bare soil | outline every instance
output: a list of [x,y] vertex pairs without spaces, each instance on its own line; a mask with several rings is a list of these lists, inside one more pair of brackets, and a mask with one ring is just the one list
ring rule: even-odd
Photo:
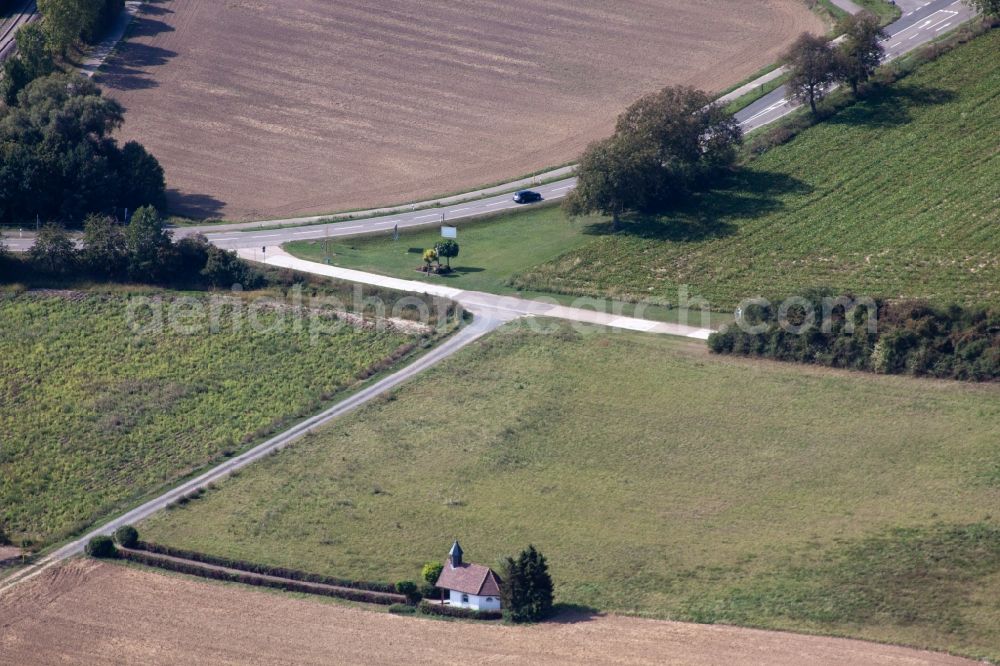
[[150,0],[128,39],[97,79],[128,108],[124,137],[140,139],[165,165],[174,211],[194,216],[242,219],[319,213],[418,200],[507,179],[574,159],[588,142],[609,132],[617,113],[642,94],[676,82],[718,91],[770,63],[803,30],[821,31],[823,25],[801,0],[619,0],[281,0]]
[[857,641],[727,627],[666,622],[614,616],[565,615],[561,621],[526,627],[440,621],[391,615],[228,585],[223,585],[79,559],[54,568],[0,596],[0,652],[4,662],[26,665],[56,663],[196,663],[200,664],[467,663],[710,664],[803,664],[954,665],[974,663],[946,655]]

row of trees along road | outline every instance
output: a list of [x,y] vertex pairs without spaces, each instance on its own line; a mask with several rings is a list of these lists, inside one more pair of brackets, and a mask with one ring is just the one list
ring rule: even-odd
[[875,15],[867,12],[862,12],[845,18],[839,26],[844,39],[837,46],[825,37],[804,33],[792,44],[784,59],[790,70],[789,88],[794,98],[809,105],[813,114],[818,114],[818,104],[823,100],[833,84],[838,81],[849,85],[856,97],[860,94],[860,85],[869,80],[879,66],[885,54],[881,41],[887,37]]
[[93,43],[107,31],[124,9],[124,0],[38,0],[38,8],[43,20],[20,27],[16,35],[16,52],[3,63],[3,77],[0,83],[0,92],[7,105],[15,105],[18,93],[34,80],[59,71],[70,47],[79,42]]
[[[597,213],[612,217],[612,231],[619,230],[621,216],[627,212],[658,213],[695,191],[716,185],[724,173],[734,167],[743,136],[735,117],[725,111],[704,92],[687,87],[669,87],[639,100],[619,117],[613,135],[590,145],[580,159],[577,188],[565,199],[564,207],[573,216]],[[882,41],[886,36],[876,16],[867,11],[846,18],[839,26],[844,38],[837,46],[826,38],[803,33],[784,57],[790,71],[789,87],[795,97],[809,104],[814,113],[834,82],[840,81],[850,85],[856,96],[860,93],[862,84],[870,79],[884,57]],[[1000,0],[968,0],[987,13],[1000,13]]]
[[[789,88],[796,99],[809,105],[814,115],[818,114],[818,105],[825,97],[835,82],[840,82],[850,86],[855,97],[860,96],[863,84],[872,77],[885,55],[882,43],[887,37],[877,17],[869,12],[863,11],[843,19],[837,28],[843,39],[838,45],[823,37],[803,33],[793,44],[783,58],[790,70]],[[1000,17],[1000,0],[965,0],[985,17]]]
[[[53,224],[44,225],[27,257],[29,264],[19,266],[47,278],[75,278],[84,276],[102,280],[124,281],[169,286],[208,286],[229,288],[236,283],[249,290],[263,285],[263,276],[237,257],[235,252],[223,250],[209,243],[204,236],[194,234],[175,243],[162,218],[153,207],[145,207],[137,210],[129,225],[124,226],[108,216],[92,215],[86,221],[79,249],[63,227]],[[19,279],[17,273],[10,278]]]

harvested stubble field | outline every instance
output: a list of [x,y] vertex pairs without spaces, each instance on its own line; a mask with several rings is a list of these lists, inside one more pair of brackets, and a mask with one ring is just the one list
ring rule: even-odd
[[165,165],[173,210],[196,217],[277,217],[411,201],[513,177],[575,158],[587,142],[608,132],[617,113],[642,93],[675,82],[718,91],[774,61],[782,49],[803,30],[823,31],[823,25],[801,0],[724,0],[720,2],[567,0],[346,0],[264,0],[229,2],[210,0],[150,0],[126,42],[98,79],[129,110],[123,138],[139,138]]
[[877,664],[881,666],[959,666],[972,663],[951,656],[863,642],[705,625],[695,625],[610,616],[567,615],[559,622],[523,627],[439,621],[390,615],[228,585],[222,585],[90,561],[75,561],[50,570],[0,597],[0,652],[5,660],[26,666],[55,663],[90,664],[109,660],[148,664],[196,663],[201,664],[319,664],[342,663],[389,664],[491,663],[684,664],[691,666],[726,663],[786,665]]

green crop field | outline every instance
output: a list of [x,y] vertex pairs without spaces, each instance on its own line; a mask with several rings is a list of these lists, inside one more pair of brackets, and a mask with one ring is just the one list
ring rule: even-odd
[[442,559],[454,537],[460,538],[470,560],[488,564],[533,542],[549,557],[559,601],[634,614],[848,635],[1000,657],[1000,388],[860,374],[709,356],[699,343],[630,334],[577,334],[559,326],[550,336],[532,332],[513,324],[461,353],[413,383],[230,479],[195,502],[155,516],[139,527],[145,539],[211,553],[362,579],[395,580],[417,577],[424,561]]
[[675,300],[678,286],[685,284],[720,309],[730,309],[746,297],[792,294],[805,287],[822,286],[887,297],[916,297],[967,304],[1000,304],[1000,144],[997,139],[1000,105],[1000,31],[994,31],[922,67],[913,74],[752,162],[728,189],[705,194],[679,212],[662,219],[633,221],[622,234],[611,235],[606,222],[583,229],[595,240],[539,267],[522,271],[514,285],[527,290],[596,295],[630,299],[658,298]]
[[[296,330],[292,318],[272,309],[234,320],[231,307],[220,309],[218,332],[186,335],[169,326],[153,332],[148,310],[132,310],[145,329],[135,334],[130,326],[129,292],[118,292],[0,295],[0,523],[14,540],[31,539],[37,544],[51,542],[204,465],[241,450],[282,425],[311,413],[356,382],[354,377],[413,339],[400,333],[369,331],[343,325],[322,334],[306,321]],[[164,316],[183,294],[155,292],[164,301]]]

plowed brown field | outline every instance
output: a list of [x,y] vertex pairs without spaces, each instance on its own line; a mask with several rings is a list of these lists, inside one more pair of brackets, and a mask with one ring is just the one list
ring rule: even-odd
[[973,662],[934,653],[856,641],[707,625],[696,625],[611,616],[572,617],[527,628],[409,618],[298,599],[237,586],[226,586],[89,561],[75,561],[54,568],[0,596],[0,662],[20,665],[118,663],[177,664],[486,663],[690,664],[859,665],[899,666],[961,665]]
[[718,91],[774,61],[782,49],[802,31],[823,28],[801,0],[335,0],[150,0],[131,34],[98,80],[129,109],[124,135],[141,140],[165,165],[174,210],[196,216],[276,217],[405,202],[471,188],[574,159],[588,141],[607,133],[619,111],[641,94],[675,82]]

